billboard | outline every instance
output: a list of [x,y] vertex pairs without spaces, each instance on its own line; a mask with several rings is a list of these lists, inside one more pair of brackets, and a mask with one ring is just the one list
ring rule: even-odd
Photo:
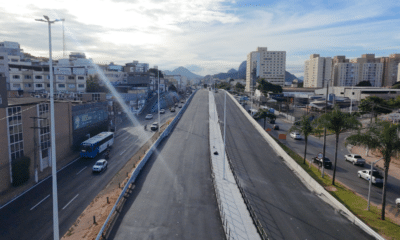
[[73,126],[74,130],[75,130],[87,127],[94,124],[105,121],[108,119],[108,113],[106,110],[100,109],[102,110],[90,111],[83,114],[77,115],[73,117]]

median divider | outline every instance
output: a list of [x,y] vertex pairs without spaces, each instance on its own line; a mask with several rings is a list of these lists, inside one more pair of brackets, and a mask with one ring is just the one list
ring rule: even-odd
[[113,207],[101,229],[96,238],[96,240],[105,239],[105,236],[110,232],[113,220],[114,214],[120,206],[122,200],[130,187],[131,183],[133,185],[143,167],[144,167],[148,160],[161,142],[165,138],[172,132],[177,123],[180,119],[190,103],[197,90],[188,98],[188,99],[180,111],[173,120],[163,132],[153,145],[149,149],[143,158],[132,172],[131,176],[125,185],[122,191]]
[[320,196],[323,195],[328,201],[324,200],[340,213],[348,219],[354,224],[358,226],[366,232],[377,239],[384,240],[384,238],[362,221],[357,217],[341,203],[335,198],[322,186],[314,179],[293,159],[282,149],[279,145],[247,112],[236,100],[231,94],[227,92],[228,95],[243,113],[249,120],[252,124],[260,133],[269,145],[275,150],[277,154],[281,156],[288,167],[296,173],[296,174],[309,189],[311,189]]

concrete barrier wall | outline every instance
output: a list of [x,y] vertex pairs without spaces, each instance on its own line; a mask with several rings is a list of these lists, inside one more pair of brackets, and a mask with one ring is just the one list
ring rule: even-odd
[[381,236],[362,221],[358,218],[349,210],[341,203],[328,192],[299,165],[298,165],[296,161],[289,156],[280,146],[247,112],[236,100],[230,93],[228,93],[229,97],[233,100],[238,107],[249,120],[252,124],[260,133],[270,146],[275,150],[277,154],[281,156],[288,167],[297,173],[297,176],[311,189],[319,195],[322,195],[330,201],[325,201],[328,203],[343,215],[347,218],[354,224],[358,226],[366,232],[377,239],[381,239],[383,240],[385,239]]
[[197,91],[196,91],[192,93],[192,94],[188,99],[180,111],[169,125],[160,136],[153,145],[152,145],[143,158],[132,172],[131,176],[126,184],[123,189],[121,193],[113,207],[110,213],[102,227],[95,240],[99,240],[102,236],[109,222],[119,203],[127,191],[130,184],[135,182],[136,179],[140,173],[140,172],[147,162],[162,140],[170,134],[173,130],[175,126],[180,119],[190,103],[193,97]]

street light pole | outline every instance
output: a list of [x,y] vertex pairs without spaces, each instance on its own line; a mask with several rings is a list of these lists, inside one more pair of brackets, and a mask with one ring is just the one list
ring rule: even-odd
[[159,71],[157,68],[158,78],[158,122],[159,120],[158,127],[158,131],[160,134],[160,128],[161,124],[160,119],[160,82],[159,75]]
[[[326,126],[324,129],[324,135],[323,152],[323,157],[321,167],[321,176],[323,179],[324,175],[324,166],[326,146]],[[325,115],[327,112],[327,107],[328,97],[329,81],[330,81],[329,79],[326,83],[326,92],[325,109]]]
[[61,20],[50,21],[49,16],[43,15],[46,20],[40,19],[36,19],[36,21],[48,22],[49,42],[49,63],[50,85],[50,101],[51,121],[50,126],[51,124],[51,148],[52,170],[52,184],[53,206],[53,236],[54,240],[59,240],[59,234],[58,211],[57,181],[56,162],[56,158],[55,135],[55,127],[54,104],[53,74],[52,57],[51,32],[51,24]]
[[372,181],[372,177],[373,165],[382,159],[383,159],[383,157],[371,163],[371,168],[369,183],[368,199],[368,204],[367,209],[369,212],[370,208],[370,194]]
[[226,146],[226,141],[225,143],[226,139],[226,91],[225,89],[224,105],[224,149],[223,166],[223,177],[225,180],[225,162]]

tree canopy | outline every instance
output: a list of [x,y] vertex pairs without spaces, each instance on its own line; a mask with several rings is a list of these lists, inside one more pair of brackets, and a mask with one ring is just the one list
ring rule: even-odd
[[298,132],[303,135],[304,135],[305,141],[305,147],[303,164],[304,164],[306,160],[307,146],[308,140],[308,136],[314,131],[314,127],[312,124],[311,116],[303,115],[301,119],[298,123],[299,124],[294,124],[289,130],[289,132],[297,131]]
[[156,74],[155,75],[156,78],[158,76],[157,73],[158,71],[159,75],[160,78],[164,78],[164,76],[160,70],[154,68],[150,68],[148,71],[148,72]]
[[172,84],[168,87],[168,91],[178,92],[177,91],[177,89],[174,84]]
[[337,153],[339,137],[340,134],[348,130],[361,128],[361,123],[357,120],[356,116],[348,113],[341,112],[339,107],[336,105],[332,111],[321,115],[316,121],[317,127],[321,128],[325,128],[335,134],[336,138],[335,160],[332,181],[332,185],[334,185],[335,181],[336,168],[337,158]]
[[382,98],[374,96],[369,96],[368,98],[362,99],[360,103],[359,108],[363,114],[373,112],[374,117],[375,117],[379,114],[385,114],[393,112],[390,109],[389,101],[387,101]]
[[243,92],[245,88],[246,87],[242,84],[238,82],[237,82],[235,86],[236,91],[241,92]]
[[368,81],[363,81],[359,82],[356,86],[372,86],[370,82]]
[[94,75],[94,76],[91,75],[87,78],[86,83],[86,92],[105,92],[107,91],[105,87],[101,86],[100,85],[100,81],[98,75]]
[[278,93],[282,93],[283,91],[282,87],[281,86],[270,83],[264,79],[262,79],[258,81],[259,85],[258,84],[257,89],[261,91],[262,93],[267,94],[269,92]]

